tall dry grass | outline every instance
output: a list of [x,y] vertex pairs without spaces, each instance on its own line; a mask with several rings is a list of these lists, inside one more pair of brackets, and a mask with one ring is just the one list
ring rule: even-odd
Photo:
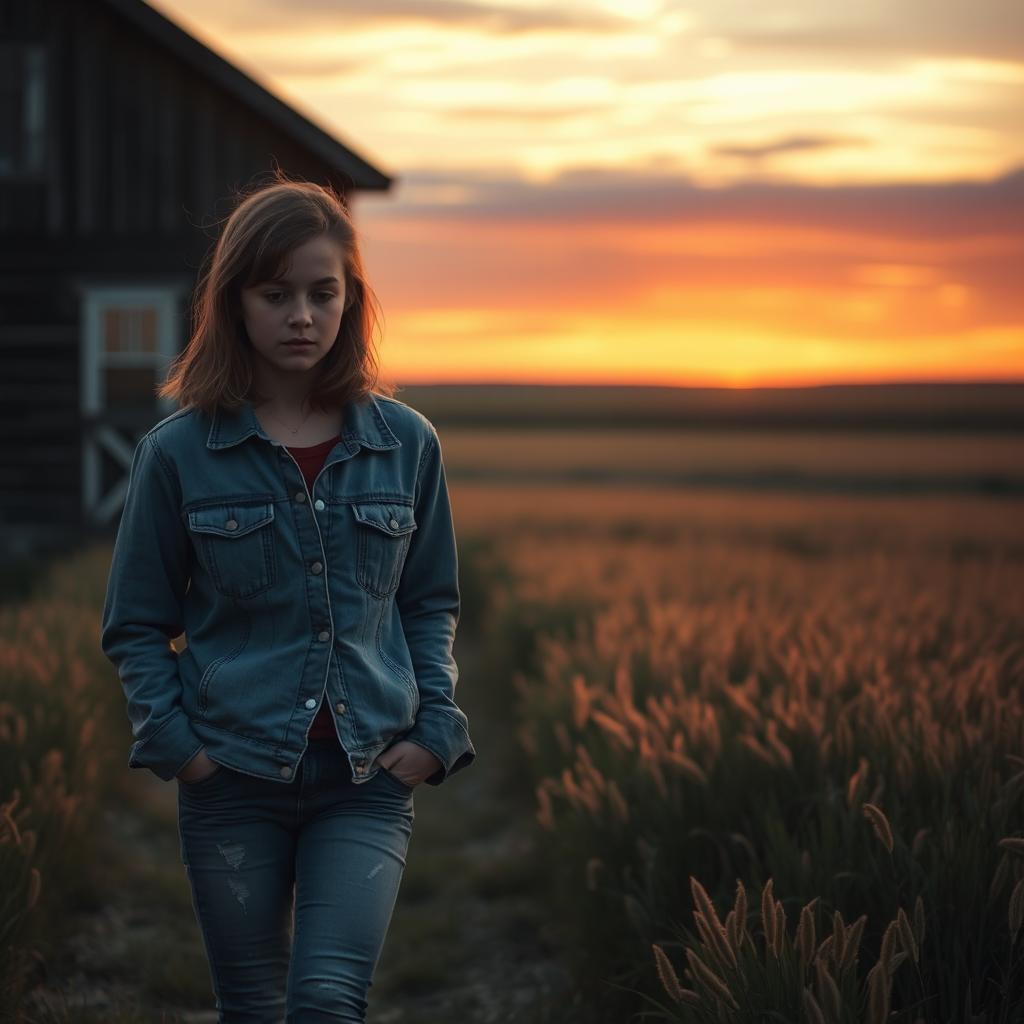
[[[872,530],[844,515],[807,519],[805,532],[764,530],[753,502],[738,498],[732,514],[645,538],[641,514],[635,532],[524,529],[504,547],[516,580],[503,592],[492,638],[520,667],[514,675],[520,740],[536,775],[537,819],[549,838],[556,904],[577,959],[581,991],[594,993],[589,1020],[616,1020],[643,995],[665,1019],[692,1021],[769,1019],[884,1020],[890,1008],[912,1021],[1016,1020],[1024,1011],[1018,940],[1024,901],[1022,793],[1024,786],[1024,573],[1020,519],[995,516],[1002,528],[983,535],[939,512],[915,520],[896,504],[886,525],[883,502],[873,513],[885,528]],[[731,927],[751,937],[739,948],[715,920],[709,901],[727,899],[739,885],[780,897]],[[848,953],[846,922],[859,922],[857,951]],[[811,941],[833,922],[830,948]],[[786,919],[802,927],[790,939]]]
[[101,825],[100,807],[124,761],[123,736],[127,733],[122,694],[98,646],[99,612],[110,552],[104,547],[56,562],[30,598],[0,607],[0,851],[0,1004],[12,1014],[31,983],[45,975],[47,960],[75,907],[90,904],[93,842]]

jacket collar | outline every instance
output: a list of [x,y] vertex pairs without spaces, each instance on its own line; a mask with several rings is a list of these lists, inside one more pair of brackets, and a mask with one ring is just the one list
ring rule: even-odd
[[[401,447],[401,443],[388,425],[374,394],[370,393],[364,402],[349,402],[345,408],[342,440],[353,455],[360,445],[376,450],[388,450]],[[213,416],[206,447],[215,450],[228,448],[239,443],[254,435],[275,444],[262,428],[256,416],[251,402],[247,400],[237,411],[231,411],[219,406]]]

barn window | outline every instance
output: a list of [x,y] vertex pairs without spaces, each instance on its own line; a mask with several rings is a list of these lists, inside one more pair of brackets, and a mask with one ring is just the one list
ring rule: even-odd
[[181,301],[185,284],[157,284],[96,285],[82,282],[81,408],[83,416],[82,459],[82,487],[84,515],[94,523],[111,523],[123,501],[134,447],[140,435],[177,406],[172,399],[158,399],[155,392],[180,348]]
[[103,333],[106,352],[156,352],[158,310],[152,306],[146,306],[135,308],[120,308],[116,306],[108,306],[103,309],[104,327]]
[[10,43],[0,43],[0,177],[10,177],[40,174],[44,170],[46,106],[46,52],[44,46]]
[[83,364],[85,408],[94,412],[109,408],[156,408],[156,387],[163,380],[170,360],[178,351],[176,289],[126,286],[122,288],[101,287],[88,290],[85,297],[85,347]]

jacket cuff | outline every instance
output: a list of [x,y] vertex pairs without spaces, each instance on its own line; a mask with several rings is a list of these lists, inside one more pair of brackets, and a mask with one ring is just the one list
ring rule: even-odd
[[403,738],[428,750],[442,763],[442,768],[424,780],[428,784],[438,786],[454,773],[470,765],[475,758],[476,753],[465,727],[458,719],[444,712],[431,712],[422,709],[413,727]]
[[167,718],[157,731],[144,741],[133,744],[129,754],[129,768],[148,768],[164,781],[171,781],[198,752],[205,745],[192,729],[187,715],[182,711],[178,711]]

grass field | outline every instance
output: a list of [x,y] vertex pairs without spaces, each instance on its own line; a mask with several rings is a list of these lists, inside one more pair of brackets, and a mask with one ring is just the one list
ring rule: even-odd
[[[426,998],[441,1018],[532,1024],[625,1024],[646,1018],[686,1022],[782,1021],[1008,1023],[1024,1016],[1024,817],[1024,498],[1012,490],[1021,477],[1021,442],[1015,434],[746,430],[466,430],[441,428],[463,568],[463,637],[472,644],[458,682],[486,765],[423,797],[417,854],[384,963],[376,1010],[382,1022],[414,1021]],[[41,949],[55,971],[70,907],[85,908],[95,924],[109,910],[100,880],[125,877],[96,822],[132,810],[122,794],[128,731],[115,675],[98,650],[97,625],[109,552],[99,548],[57,569],[36,599],[8,605],[0,618],[0,655],[7,684],[0,710],[0,852],[5,999],[11,1004],[39,980]],[[132,886],[172,892],[150,938],[153,970],[131,980],[121,1021],[153,1019],[156,1005],[194,1008],[208,1004],[205,968],[182,887],[171,818],[153,823],[153,871]],[[158,970],[170,936],[187,963],[187,981]],[[701,473],[729,477],[724,487],[685,485]],[[95,1017],[43,1017],[47,1024],[93,1021]],[[433,944],[446,951],[427,964],[421,950]],[[98,991],[108,981],[96,970],[88,980]]]
[[813,432],[692,430],[509,430],[449,428],[442,433],[446,465],[456,476],[486,470],[498,473],[536,470],[549,474],[591,470],[706,472],[710,470],[763,475],[776,472],[785,477],[846,474],[853,477],[885,474],[895,482],[937,476],[953,480],[991,475],[1024,480],[1024,433],[940,436],[924,431],[880,434],[851,431]]
[[804,495],[591,487],[524,487],[459,484],[452,492],[461,530],[485,533],[500,546],[507,575],[498,590],[490,646],[512,679],[518,736],[534,773],[537,821],[548,837],[551,914],[563,924],[563,942],[583,1003],[565,1018],[583,1023],[635,1020],[641,1010],[670,1021],[820,1020],[933,1022],[1013,1021],[1024,1011],[1018,940],[1024,921],[1024,836],[1019,812],[1024,760],[1024,501],[973,497]]
[[1021,430],[1024,426],[1024,383],[894,383],[886,384],[758,388],[646,387],[574,385],[450,385],[405,387],[395,396],[422,411],[440,426],[486,427],[567,426],[575,428],[644,427],[743,427],[760,430],[776,427],[815,429],[940,429],[948,431],[993,430]]
[[446,468],[451,483],[477,482],[485,485],[594,484],[622,488],[724,489],[785,493],[987,495],[1024,498],[1024,432],[949,434],[931,431],[741,430],[669,428],[625,430],[448,426],[440,430]]
[[747,493],[715,489],[611,487],[592,485],[525,485],[455,482],[450,487],[455,522],[459,531],[483,534],[500,543],[522,532],[552,536],[587,534],[606,539],[610,553],[617,537],[647,536],[667,542],[678,537],[711,538],[741,547],[776,547],[807,553],[818,551],[925,548],[949,553],[996,550],[1020,558],[1024,541],[1024,500],[973,496],[878,496],[830,494]]

